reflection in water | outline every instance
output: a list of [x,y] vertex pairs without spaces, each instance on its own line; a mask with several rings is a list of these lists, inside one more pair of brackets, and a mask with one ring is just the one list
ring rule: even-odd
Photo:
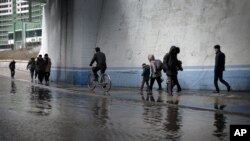
[[147,93],[146,98],[146,100],[143,93],[141,93],[141,97],[143,101],[148,101],[155,102],[155,100],[152,93]]
[[[147,135],[145,135],[147,139],[148,138],[152,138],[152,136],[159,136],[156,131],[162,126],[163,114],[162,108],[164,108],[160,105],[158,106],[150,104],[150,103],[145,102],[144,104],[143,102],[143,114],[142,112],[144,124],[145,124],[151,127],[148,129],[151,134]],[[146,98],[146,100],[144,97],[143,92],[142,95],[142,100],[143,98],[146,102],[147,101],[155,102],[155,99],[152,93],[147,93]]]
[[11,81],[11,86],[10,93],[15,94],[16,92],[16,85],[14,80]]
[[[219,112],[215,112],[214,117],[214,126],[217,128],[214,130],[214,134],[213,135],[217,137],[221,140],[223,140],[227,135],[224,130],[225,130],[226,126],[226,118],[222,112],[221,113]],[[218,110],[222,110],[227,106],[224,103],[222,98],[220,97],[216,97],[215,100],[214,108]]]
[[96,119],[97,123],[98,126],[105,127],[107,122],[109,118],[108,113],[107,98],[103,98],[101,99],[96,99],[94,103],[94,105],[92,109],[93,113],[93,118]]
[[51,97],[50,90],[42,88],[37,87],[39,86],[33,86],[32,84],[31,89],[31,93],[30,91],[31,96],[30,98],[31,102],[30,100],[31,107],[31,111],[28,112],[33,113],[37,115],[49,115],[52,108],[50,101],[51,101]]
[[[144,109],[143,115],[144,123],[150,125],[150,129],[151,136],[155,133],[155,137],[160,136],[160,138],[175,140],[179,140],[181,136],[181,131],[180,133],[181,125],[181,119],[179,115],[178,108],[176,108],[172,106],[168,106],[167,108],[165,120],[164,122],[164,118],[165,112],[163,111],[164,105],[153,105],[148,103],[144,103],[143,107]],[[167,98],[167,102],[173,104],[178,104],[178,96],[176,97],[171,96]],[[142,100],[148,101],[155,102],[153,94],[148,93],[146,98],[145,100],[143,93],[142,96]],[[164,102],[163,97],[163,93],[159,91],[158,96],[156,102],[160,103]],[[159,134],[159,130],[165,131],[163,133]]]
[[161,91],[159,91],[159,96],[158,94],[157,102],[162,103],[163,101],[163,92]]
[[[173,107],[169,106],[167,107],[167,111],[166,122],[164,124],[164,129],[166,132],[166,139],[179,140],[181,136],[181,131],[180,133],[181,125],[181,116],[179,116],[179,114],[178,107]],[[178,96],[174,97],[176,96],[168,96],[167,99],[167,103],[179,105],[177,104],[179,103]]]

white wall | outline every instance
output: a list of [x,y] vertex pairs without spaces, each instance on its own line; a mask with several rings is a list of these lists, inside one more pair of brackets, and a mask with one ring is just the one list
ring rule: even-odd
[[162,59],[164,55],[169,49],[171,45],[175,45],[180,46],[181,50],[180,58],[185,66],[214,65],[214,55],[213,46],[216,44],[220,44],[227,57],[227,64],[235,65],[244,64],[250,64],[250,25],[250,1],[248,0],[107,0],[104,4],[97,45],[102,47],[107,54],[108,62],[109,66],[116,67],[137,67],[147,60],[147,55],[151,53],[155,54],[156,58]]
[[170,46],[175,45],[180,47],[181,51],[179,59],[183,61],[184,68],[184,72],[180,73],[179,77],[182,84],[185,88],[205,89],[209,89],[213,88],[213,67],[215,54],[213,49],[213,45],[220,44],[226,55],[227,72],[225,74],[225,78],[232,84],[234,89],[245,90],[250,88],[250,46],[249,48],[250,40],[250,0],[62,0],[49,0],[44,10],[43,33],[43,40],[41,54],[48,53],[52,60],[53,71],[52,76],[53,80],[64,81],[76,84],[85,84],[87,76],[90,71],[88,66],[94,52],[95,46],[100,46],[102,51],[106,54],[107,58],[108,70],[111,75],[114,85],[125,86],[138,86],[140,83],[141,63],[148,62],[147,58],[148,54],[155,54],[156,58],[162,59],[165,53],[169,50]]

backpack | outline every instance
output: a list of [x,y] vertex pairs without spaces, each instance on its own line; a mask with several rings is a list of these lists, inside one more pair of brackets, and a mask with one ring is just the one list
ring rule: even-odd
[[163,68],[163,64],[161,60],[155,60],[155,64],[156,68],[157,71],[161,71]]

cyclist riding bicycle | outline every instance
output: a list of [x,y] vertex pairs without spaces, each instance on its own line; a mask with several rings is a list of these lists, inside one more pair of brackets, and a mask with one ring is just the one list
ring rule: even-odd
[[100,70],[102,76],[105,72],[107,67],[106,62],[106,57],[104,53],[102,52],[101,52],[99,47],[96,47],[95,50],[96,52],[93,57],[90,63],[90,66],[92,66],[94,62],[96,62],[96,66],[94,67],[92,67],[92,71],[95,77],[95,81],[98,81],[98,77],[99,77],[97,73]]

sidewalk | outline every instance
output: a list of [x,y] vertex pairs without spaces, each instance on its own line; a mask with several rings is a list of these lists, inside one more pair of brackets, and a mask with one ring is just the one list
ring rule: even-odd
[[[195,110],[209,111],[216,112],[221,112],[231,114],[242,115],[250,117],[250,96],[249,92],[223,92],[220,94],[214,94],[210,91],[205,91],[185,90],[179,93],[174,93],[174,96],[170,96],[164,91],[153,91],[152,95],[145,92],[141,93],[137,88],[112,88],[108,94],[103,92],[102,88],[96,88],[94,92],[90,92],[86,86],[79,86],[67,84],[58,84],[51,82],[50,86],[40,85],[39,86],[51,89],[55,89],[59,91],[65,91],[72,92],[78,94],[85,94],[94,96],[98,96],[108,98],[134,102],[142,102],[157,105],[157,104],[169,106],[173,106],[183,108],[187,108]],[[22,81],[27,83],[31,83],[30,80],[29,71],[22,71],[16,70],[15,80]],[[1,75],[4,76],[10,77],[9,70],[5,68],[1,68]],[[33,83],[33,85],[38,85],[37,83]]]

